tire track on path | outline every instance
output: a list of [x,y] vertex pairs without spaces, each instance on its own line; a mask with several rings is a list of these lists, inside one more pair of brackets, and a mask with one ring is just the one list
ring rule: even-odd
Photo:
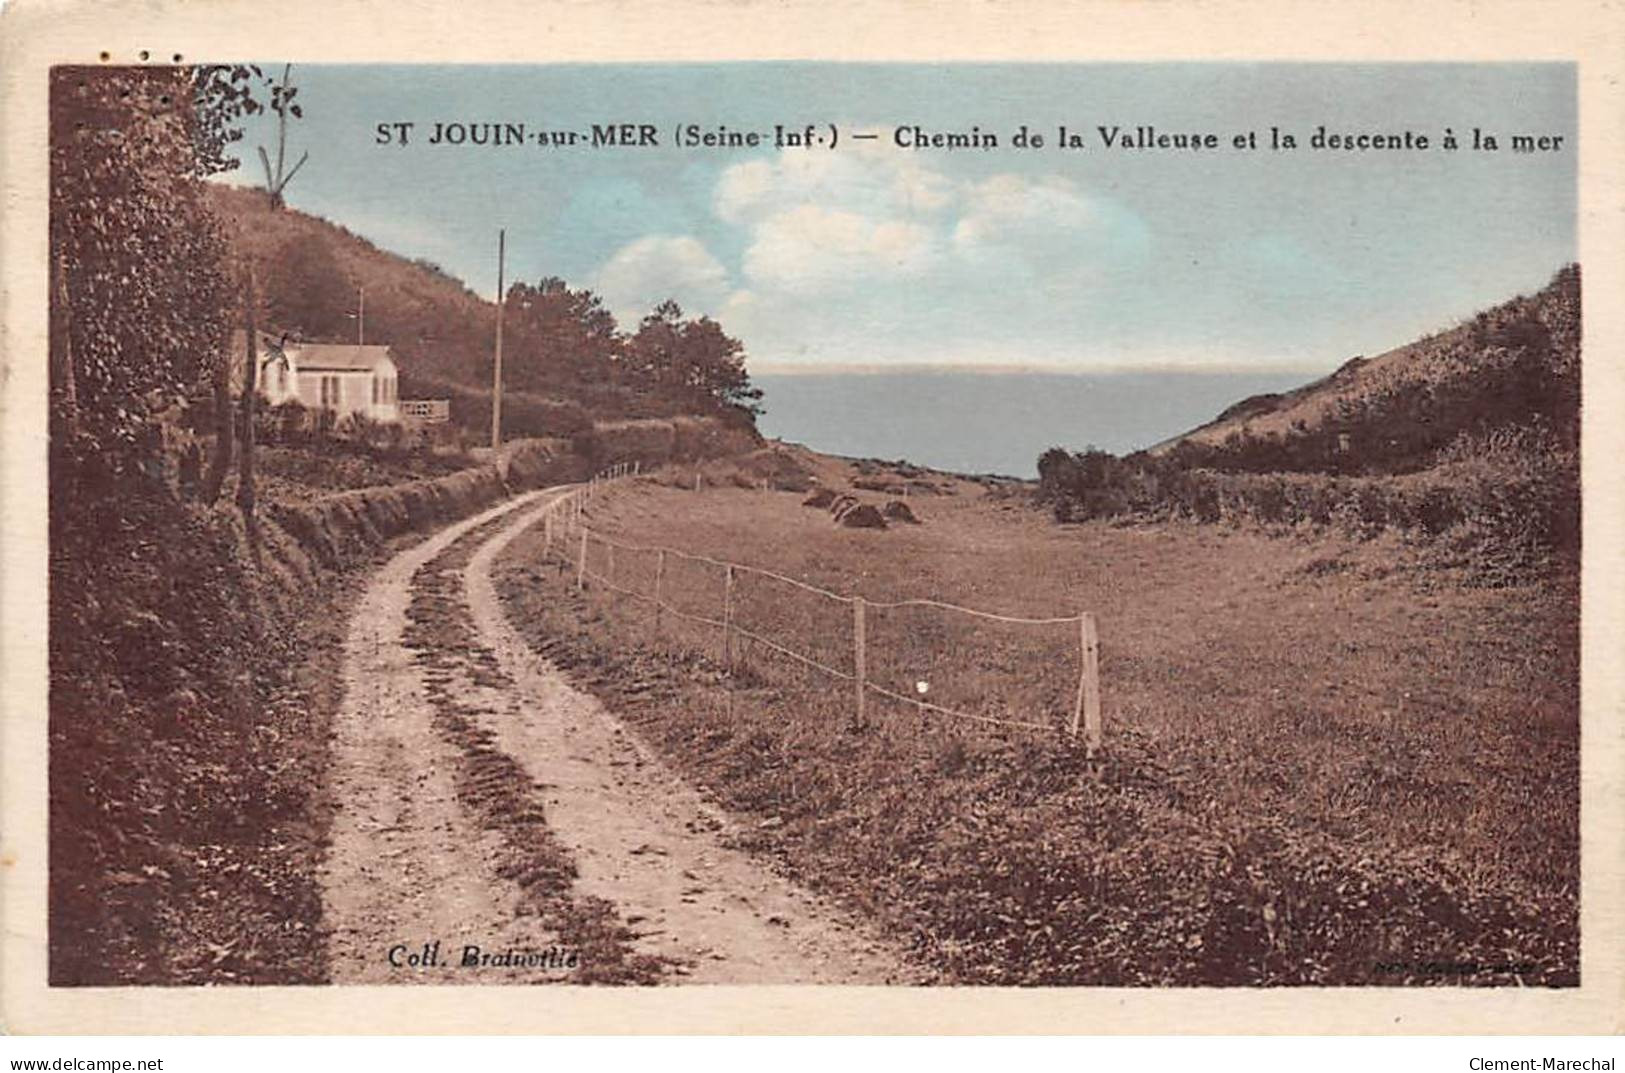
[[[667,981],[722,983],[887,983],[915,979],[896,950],[865,926],[726,843],[732,823],[650,754],[595,698],[572,687],[562,673],[532,652],[504,614],[491,577],[492,562],[515,536],[539,520],[552,491],[520,496],[439,532],[389,561],[371,581],[352,620],[345,648],[345,699],[335,726],[333,845],[322,878],[332,977],[342,983],[458,983],[572,982],[572,974],[545,969],[460,971],[454,966],[463,944],[490,950],[580,946],[591,937],[567,934],[592,914],[542,913],[508,866],[527,840],[555,842],[572,857],[575,875],[566,896],[574,904],[609,911],[633,963],[663,965]],[[470,788],[469,760],[509,772],[540,805],[546,830],[497,825]],[[448,652],[423,651],[425,636],[408,634],[415,590],[418,600],[456,598],[474,633]],[[426,568],[461,539],[480,543],[452,586],[449,572]],[[414,952],[439,939],[442,965],[414,969],[389,964],[390,948]],[[443,710],[454,697],[453,735]],[[474,532],[504,519],[489,538]]]
[[495,882],[487,866],[499,850],[497,834],[478,828],[457,799],[455,751],[435,732],[423,672],[403,642],[414,574],[464,534],[541,496],[532,492],[454,524],[392,558],[371,578],[350,623],[344,650],[344,699],[335,720],[331,773],[336,810],[330,849],[321,875],[331,977],[335,983],[481,982],[446,965],[427,967],[390,964],[391,949],[399,962],[439,940],[442,960],[453,963],[461,944],[543,946],[555,937],[537,935],[518,917],[519,888]]

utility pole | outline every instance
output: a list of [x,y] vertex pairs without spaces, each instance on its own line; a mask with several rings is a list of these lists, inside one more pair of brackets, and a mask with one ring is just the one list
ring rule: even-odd
[[365,290],[364,285],[358,288],[358,346],[364,346]]
[[499,229],[496,326],[492,418],[492,447],[494,452],[500,451],[501,443],[502,354],[504,285],[505,230]]

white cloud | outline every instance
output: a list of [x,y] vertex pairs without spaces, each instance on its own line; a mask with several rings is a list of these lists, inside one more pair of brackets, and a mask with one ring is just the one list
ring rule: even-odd
[[688,310],[712,312],[726,301],[730,289],[727,269],[701,242],[690,236],[651,235],[640,238],[620,248],[599,271],[593,285],[623,325],[630,327],[662,300],[675,299]]
[[[865,145],[837,153],[795,150],[726,167],[712,190],[712,208],[721,227],[733,228],[738,261],[723,265],[697,238],[654,234],[623,247],[601,269],[594,285],[628,328],[657,301],[675,296],[688,312],[715,315],[758,361],[829,363],[962,362],[976,364],[1116,364],[1122,351],[1116,298],[1147,260],[1151,231],[1136,215],[1064,176],[1003,174],[958,178],[930,157]],[[1204,349],[1155,355],[1162,364],[1190,365],[1212,360]]]
[[741,266],[746,277],[765,290],[780,289],[802,295],[861,285],[867,281],[915,277],[928,270],[941,255],[946,232],[943,217],[955,198],[955,185],[943,175],[893,151],[862,147],[835,153],[790,149],[773,158],[743,162],[725,169],[714,190],[713,207],[720,219],[746,229],[747,243]]
[[1036,271],[1052,283],[1066,283],[1080,272],[1089,276],[1139,263],[1149,246],[1149,231],[1139,219],[1109,201],[1088,195],[1069,179],[1056,175],[1029,177],[1003,173],[971,186],[964,194],[964,209],[953,232],[955,252],[974,261],[994,260]]
[[798,293],[808,293],[857,284],[871,277],[904,278],[925,272],[938,255],[935,238],[928,228],[906,220],[880,219],[841,209],[809,204],[770,216],[755,228],[754,239],[744,256],[744,273],[755,285]]
[[833,153],[811,150],[786,150],[776,158],[752,160],[728,167],[720,177],[712,201],[718,216],[729,223],[752,223],[810,204],[837,207],[869,215],[904,218],[931,216],[951,205],[955,183],[913,158],[883,149],[868,147]]
[[1149,245],[1149,231],[1139,219],[1109,200],[1088,194],[1066,176],[1002,174],[979,180],[953,179],[919,156],[868,146],[834,154],[789,149],[776,157],[743,162],[724,170],[714,191],[713,206],[719,218],[746,231],[741,270],[768,303],[776,290],[800,297],[895,284],[913,286],[938,281],[944,286],[992,280],[1060,295],[1111,272],[1140,264]]

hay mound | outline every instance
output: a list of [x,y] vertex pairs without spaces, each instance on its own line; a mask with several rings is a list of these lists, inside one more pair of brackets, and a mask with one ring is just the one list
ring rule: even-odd
[[870,504],[858,504],[840,515],[837,520],[838,524],[846,527],[878,529],[888,529],[887,523],[880,510]]
[[905,501],[894,499],[886,503],[881,512],[885,519],[912,524],[922,524]]
[[744,456],[738,460],[738,469],[750,479],[749,487],[765,486],[777,491],[807,492],[814,487],[811,471],[792,452],[781,447],[767,447]]
[[833,490],[821,487],[801,502],[803,506],[818,508],[828,508],[834,503],[836,495]]

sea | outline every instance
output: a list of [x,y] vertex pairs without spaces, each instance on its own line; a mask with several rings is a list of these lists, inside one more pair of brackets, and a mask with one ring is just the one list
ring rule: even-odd
[[764,393],[765,412],[757,424],[765,435],[802,444],[829,454],[907,461],[952,472],[1035,478],[1038,455],[1054,445],[1076,451],[1092,446],[1120,455],[1151,446],[1214,419],[1222,410],[1251,395],[1289,390],[1314,379],[1314,373],[1219,371],[1077,373],[933,369],[894,371],[765,372],[751,376]]

